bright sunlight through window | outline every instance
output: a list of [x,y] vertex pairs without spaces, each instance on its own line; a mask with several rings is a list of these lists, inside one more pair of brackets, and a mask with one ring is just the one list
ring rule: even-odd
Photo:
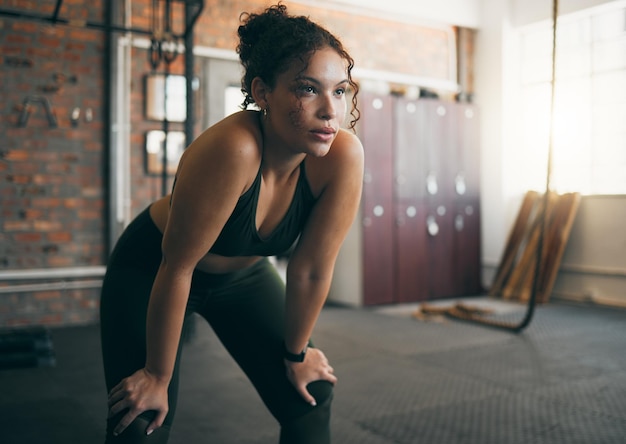
[[[583,194],[626,194],[626,1],[617,1],[601,7],[559,17],[557,35],[553,168],[551,187],[558,192],[579,192]],[[549,137],[549,119],[552,35],[551,22],[526,26],[520,30],[521,56],[522,145],[527,155],[536,157],[535,165],[545,164]],[[545,178],[543,182],[528,184],[537,189],[545,188]],[[538,174],[531,180],[539,180],[542,174]]]

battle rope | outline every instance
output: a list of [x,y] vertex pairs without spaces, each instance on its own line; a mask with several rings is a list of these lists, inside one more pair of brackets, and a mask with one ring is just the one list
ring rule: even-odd
[[480,309],[472,309],[460,304],[453,308],[445,310],[445,314],[457,319],[481,324],[518,333],[524,330],[530,323],[534,314],[540,282],[539,276],[541,271],[544,239],[544,234],[546,226],[549,193],[551,188],[552,165],[554,138],[555,80],[556,64],[556,44],[557,34],[558,0],[553,0],[552,23],[552,48],[551,71],[551,86],[549,138],[546,186],[546,191],[543,197],[544,202],[542,211],[539,216],[541,220],[541,229],[539,235],[532,289],[524,318],[517,324],[495,319],[490,319],[484,316],[487,312]]

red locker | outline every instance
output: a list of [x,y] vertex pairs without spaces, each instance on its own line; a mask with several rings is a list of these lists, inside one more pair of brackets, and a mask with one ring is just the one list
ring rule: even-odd
[[417,123],[419,103],[415,100],[396,98],[394,110],[394,207],[395,211],[394,218],[394,253],[395,263],[394,288],[395,302],[402,303],[425,300],[428,296],[428,262],[425,254],[426,246],[424,209],[420,206],[424,193],[423,185],[424,181],[423,169],[425,154],[419,147],[420,127]]
[[367,305],[391,303],[394,299],[393,288],[393,233],[392,178],[392,127],[393,123],[392,100],[391,96],[384,96],[363,92],[360,97],[361,109],[361,119],[359,123],[359,134],[363,143],[365,155],[365,162],[362,207],[363,265],[364,292],[363,303]]
[[455,202],[454,228],[455,238],[455,255],[454,266],[456,278],[456,293],[460,295],[475,295],[482,292],[480,264],[480,212],[479,191],[480,187],[479,128],[477,124],[478,114],[476,107],[470,104],[454,104],[455,154],[454,188]]
[[476,107],[470,104],[455,104],[454,107],[455,148],[456,168],[454,179],[455,195],[459,198],[464,199],[477,200],[479,197],[480,185],[480,161],[479,138],[478,111]]
[[425,173],[423,185],[425,191],[423,203],[425,209],[426,243],[427,247],[425,253],[428,259],[428,299],[434,299],[455,296],[455,280],[453,264],[454,256],[454,241],[453,212],[454,192],[452,184],[451,175],[455,162],[452,124],[454,117],[453,104],[436,100],[421,100],[420,105],[420,118],[419,125],[421,134],[420,147],[425,153],[424,169]]
[[478,199],[472,200],[465,200],[457,202],[455,207],[453,224],[455,233],[454,240],[454,260],[452,266],[455,278],[454,282],[455,284],[454,294],[458,296],[466,296],[477,295],[483,292],[480,276],[481,276],[480,264],[481,259],[480,238],[480,209]]
[[361,215],[363,305],[411,302],[476,294],[481,291],[480,278],[479,155],[477,111],[472,105],[429,99],[414,100],[363,92],[360,96],[361,118],[359,125],[359,135],[365,148],[365,170]]

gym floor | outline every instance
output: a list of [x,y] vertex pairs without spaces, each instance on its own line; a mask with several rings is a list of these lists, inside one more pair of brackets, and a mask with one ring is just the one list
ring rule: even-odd
[[[333,406],[333,437],[337,444],[490,444],[565,443],[570,444],[625,443],[626,437],[626,310],[553,302],[538,307],[532,323],[521,335],[447,318],[417,320],[411,316],[414,309],[408,306],[381,309],[328,306],[323,310],[314,339],[329,357],[339,378]],[[102,443],[106,410],[97,325],[55,329],[51,330],[57,362],[55,367],[0,370],[0,441],[4,444]],[[170,443],[265,444],[277,442],[278,428],[237,366],[232,362],[208,326],[199,318],[184,351],[178,412]]]

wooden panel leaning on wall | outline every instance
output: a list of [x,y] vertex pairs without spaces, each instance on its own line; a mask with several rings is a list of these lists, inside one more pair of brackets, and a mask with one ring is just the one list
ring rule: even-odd
[[[526,301],[530,298],[534,282],[540,235],[543,226],[544,231],[542,244],[541,264],[539,268],[536,302],[543,303],[548,301],[552,290],[580,201],[580,193],[568,193],[560,195],[552,192],[548,194],[548,199],[533,190],[526,194],[508,238],[505,249],[494,280],[488,295],[511,300]],[[545,213],[545,226],[541,219]]]

